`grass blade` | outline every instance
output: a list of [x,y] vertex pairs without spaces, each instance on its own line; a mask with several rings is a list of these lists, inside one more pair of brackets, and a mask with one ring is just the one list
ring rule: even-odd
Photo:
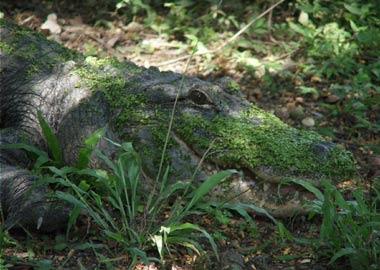
[[185,223],[180,225],[172,226],[170,228],[170,233],[181,230],[193,230],[201,232],[208,240],[211,245],[214,252],[218,260],[219,260],[219,256],[216,243],[215,242],[212,236],[205,230],[197,225],[189,223]]
[[290,179],[289,182],[292,182],[299,185],[303,187],[307,190],[315,195],[318,200],[323,201],[324,199],[324,197],[321,191],[317,188],[311,183],[307,181],[299,179]]
[[251,219],[247,214],[246,210],[249,210],[259,214],[267,217],[271,220],[276,224],[278,223],[278,221],[264,209],[253,204],[248,204],[240,203],[232,204],[228,203],[223,205],[223,208],[225,208],[237,211],[240,214],[244,217]]
[[224,180],[237,172],[236,170],[226,170],[215,174],[211,176],[204,182],[194,191],[192,199],[188,205],[187,206],[185,212],[189,210],[202,198],[207,194],[216,186]]
[[340,250],[336,253],[335,254],[331,259],[329,262],[329,264],[332,264],[333,263],[338,259],[345,256],[351,255],[356,253],[356,250],[352,248],[344,248]]
[[39,157],[43,156],[48,159],[48,154],[34,146],[23,143],[14,143],[16,144],[12,144],[0,145],[0,149],[8,149],[13,150],[11,149],[23,150],[33,154]]
[[79,150],[79,156],[76,165],[76,167],[82,169],[87,168],[91,158],[91,156],[97,145],[104,135],[105,133],[105,128],[102,128],[97,130],[87,138],[84,142],[85,146]]
[[60,165],[64,164],[63,163],[63,156],[61,147],[59,143],[58,139],[52,129],[44,118],[40,110],[37,113],[37,117],[44,137],[53,156],[55,162],[56,162]]

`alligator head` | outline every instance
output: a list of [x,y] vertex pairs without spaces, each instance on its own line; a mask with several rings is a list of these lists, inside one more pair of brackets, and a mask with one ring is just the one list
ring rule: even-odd
[[[278,215],[288,215],[295,209],[299,209],[299,203],[309,196],[303,197],[293,189],[285,189],[283,196],[279,199],[277,186],[289,179],[302,179],[318,185],[324,179],[335,182],[352,177],[355,171],[354,161],[351,154],[340,146],[327,141],[316,133],[292,128],[273,115],[248,102],[242,95],[236,83],[228,79],[210,82],[170,72],[160,72],[155,68],[144,69],[129,63],[124,65],[124,69],[118,63],[115,69],[96,58],[87,58],[85,69],[87,73],[79,72],[84,80],[96,90],[103,92],[113,110],[113,128],[123,140],[132,141],[142,156],[147,174],[154,177],[157,173],[173,109],[173,124],[165,155],[165,162],[171,165],[171,174],[174,179],[188,179],[192,177],[198,164],[203,160],[201,169],[196,178],[201,179],[213,172],[226,168],[233,168],[244,172],[244,176],[236,177],[218,194],[226,198],[228,188],[231,197],[242,194],[239,199],[258,203]],[[90,72],[91,66],[95,68]]]

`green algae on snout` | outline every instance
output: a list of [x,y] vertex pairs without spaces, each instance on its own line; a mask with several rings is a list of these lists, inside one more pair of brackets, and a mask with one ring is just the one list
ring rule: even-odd
[[210,120],[203,117],[184,113],[180,118],[176,131],[186,142],[194,148],[203,151],[209,147],[212,140],[215,140],[212,152],[216,153],[209,158],[219,164],[226,166],[237,166],[254,171],[258,168],[263,167],[271,168],[278,173],[283,172],[284,176],[312,176],[325,177],[331,179],[342,179],[353,176],[355,169],[354,161],[351,153],[335,145],[326,158],[318,157],[313,151],[313,146],[324,141],[322,137],[316,133],[292,128],[273,115],[253,106],[248,110],[242,113],[239,117],[223,116],[216,116]]

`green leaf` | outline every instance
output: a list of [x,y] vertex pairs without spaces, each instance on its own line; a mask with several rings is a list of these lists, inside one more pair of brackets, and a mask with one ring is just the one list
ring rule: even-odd
[[39,260],[34,263],[33,268],[41,270],[49,270],[54,269],[53,262],[54,261],[50,260],[45,259],[43,260]]
[[360,29],[359,28],[355,23],[354,21],[350,20],[349,19],[351,29],[355,32],[359,32]]
[[294,22],[289,22],[289,27],[296,32],[300,34],[306,38],[310,38],[309,39],[313,38],[313,31],[310,29],[301,25],[293,23]]
[[162,194],[167,187],[166,185],[169,179],[169,174],[170,168],[168,165],[167,167],[162,178],[160,190],[160,194]]
[[105,128],[102,128],[97,130],[86,139],[84,143],[85,146],[79,150],[79,156],[76,165],[77,168],[83,169],[87,167],[90,161],[92,153],[101,139],[104,135],[106,130]]
[[253,222],[253,220],[251,216],[249,215],[244,206],[241,205],[240,206],[238,202],[237,204],[223,204],[222,207],[227,209],[236,211],[239,214],[248,222]]
[[116,241],[117,242],[123,242],[124,237],[123,236],[121,233],[122,232],[114,232],[108,231],[104,231],[105,234],[110,238]]
[[68,248],[68,247],[67,243],[58,243],[54,245],[53,249],[56,251],[62,251],[67,248]]
[[103,181],[107,181],[109,177],[107,171],[99,169],[82,169],[84,170],[77,171],[76,174],[81,175],[85,175],[95,177],[95,178]]
[[330,264],[334,263],[336,260],[342,257],[354,254],[356,254],[356,250],[353,248],[343,248],[336,253],[334,255],[331,259],[329,263]]
[[76,222],[81,212],[81,208],[77,206],[73,206],[75,207],[71,210],[67,227],[66,233],[66,237],[68,237],[68,234],[70,230]]
[[340,208],[343,210],[344,210],[351,214],[351,209],[349,205],[346,201],[343,196],[339,191],[334,188],[334,194],[335,204]]
[[64,164],[63,163],[63,159],[62,150],[58,140],[52,129],[46,121],[40,111],[37,112],[37,117],[42,130],[43,135],[53,156],[55,162],[56,162],[60,165]]
[[57,175],[63,178],[67,177],[68,174],[73,173],[77,171],[77,169],[72,167],[64,167],[60,168],[60,169],[53,166],[49,166],[48,169],[56,175]]
[[[117,175],[120,179],[120,188],[124,190],[124,194],[127,196],[126,200],[128,205],[130,205],[129,215],[131,218],[135,216],[137,207],[139,203],[139,197],[137,193],[137,188],[140,182],[141,162],[138,154],[134,150],[131,144],[122,144],[123,148],[125,152],[120,155],[117,162],[118,168],[118,173]],[[127,192],[128,189],[131,192]],[[130,198],[127,197],[130,196]]]
[[35,165],[34,163],[34,168],[39,168],[43,165],[49,162],[50,160],[48,156],[46,155],[41,155],[43,156],[39,156],[37,159]]
[[23,143],[16,143],[14,144],[10,144],[0,145],[0,149],[13,149],[24,150],[37,156],[37,157],[41,157],[42,155],[45,159],[47,158],[48,160],[48,154],[34,146]]
[[195,241],[190,239],[187,237],[181,237],[176,236],[172,237],[168,237],[167,242],[173,244],[177,244],[185,247],[190,249],[194,251],[199,255],[201,255],[200,251],[202,251],[203,250],[198,242]]
[[323,239],[327,239],[330,241],[335,241],[336,237],[333,236],[336,236],[334,229],[334,222],[336,219],[336,211],[335,206],[333,200],[333,195],[334,191],[331,186],[326,185],[325,189],[323,206],[322,207],[323,219],[320,232],[322,240]]
[[224,204],[223,207],[226,208],[237,211],[238,213],[247,218],[248,218],[246,213],[245,212],[246,210],[250,210],[261,215],[263,215],[267,217],[271,220],[276,224],[278,223],[277,220],[264,209],[253,204],[249,204],[239,203],[234,204],[226,203],[228,204]]
[[191,209],[195,204],[207,194],[216,186],[222,182],[223,180],[238,172],[235,170],[227,170],[220,172],[211,176],[204,182],[194,191],[192,199],[188,205],[187,206],[185,211],[187,211]]
[[353,194],[357,202],[357,210],[359,215],[361,216],[365,216],[370,214],[371,210],[366,201],[365,202],[364,194],[363,190],[359,189],[353,192]]
[[82,202],[72,195],[64,192],[58,191],[56,193],[56,197],[69,203],[70,203],[76,207],[78,207],[82,209],[87,209],[86,205]]
[[90,189],[90,185],[88,184],[86,180],[82,180],[79,184],[78,187],[82,189],[84,191],[88,191]]
[[292,240],[295,238],[292,235],[281,222],[279,222],[277,223],[277,227],[280,237],[283,239]]
[[118,201],[114,200],[116,199],[110,196],[107,197],[107,198],[109,202],[112,206],[114,208],[118,210],[120,210],[122,206],[120,206]]
[[299,89],[300,93],[303,95],[311,95],[315,97],[318,97],[319,95],[319,93],[317,89],[313,87],[300,86]]
[[190,183],[179,181],[171,185],[169,185],[165,190],[164,188],[163,192],[159,194],[160,196],[159,200],[160,199],[165,199],[169,197],[177,192],[181,190],[186,190],[190,184]]
[[96,154],[100,159],[104,161],[107,166],[111,169],[112,169],[113,173],[116,174],[118,173],[118,170],[113,161],[111,160],[98,149],[94,148],[96,149],[94,150]]
[[347,10],[351,13],[355,15],[361,16],[362,14],[363,16],[363,10],[359,8],[356,4],[348,5],[350,4],[344,4],[344,6],[346,9]]
[[185,223],[178,225],[170,226],[170,233],[177,232],[181,230],[195,230],[200,232],[207,238],[210,243],[215,254],[218,260],[219,260],[219,255],[217,250],[217,246],[214,240],[210,234],[205,230],[197,225],[189,223]]
[[310,192],[314,194],[317,198],[319,200],[323,202],[324,198],[324,197],[321,191],[317,188],[311,183],[307,181],[299,179],[290,179],[289,181],[299,185],[303,187],[309,191]]

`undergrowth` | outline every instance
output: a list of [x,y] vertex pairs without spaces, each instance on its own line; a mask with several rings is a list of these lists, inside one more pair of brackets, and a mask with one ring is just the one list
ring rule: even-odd
[[379,210],[380,202],[380,191],[377,187],[373,187],[370,194],[362,189],[357,189],[352,192],[352,197],[348,199],[334,186],[330,182],[326,181],[322,183],[323,191],[307,182],[298,180],[290,180],[290,182],[295,183],[302,186],[315,195],[315,199],[306,205],[310,211],[310,218],[316,215],[322,217],[322,223],[320,229],[319,238],[306,243],[314,245],[316,253],[322,258],[329,258],[329,264],[339,266],[337,263],[345,263],[352,269],[364,270],[367,269],[377,269],[380,264],[380,214]]

